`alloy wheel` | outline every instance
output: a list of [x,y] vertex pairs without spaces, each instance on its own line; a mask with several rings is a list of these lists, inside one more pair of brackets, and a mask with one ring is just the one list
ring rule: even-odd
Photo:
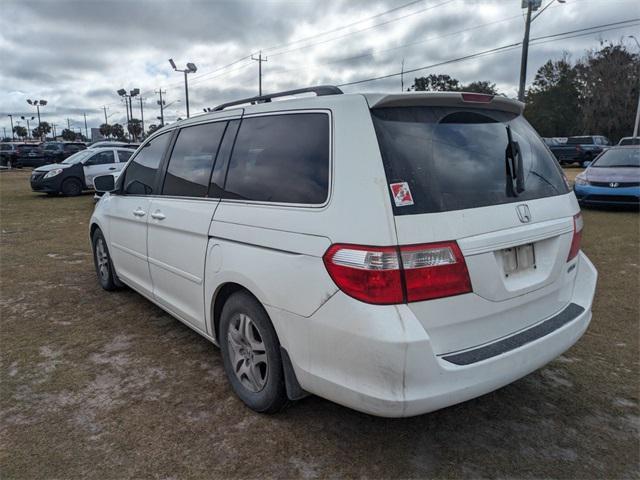
[[266,350],[262,336],[257,326],[248,315],[240,313],[230,322],[227,338],[231,362],[234,373],[239,382],[250,391],[256,393],[262,390],[266,385],[269,371]]

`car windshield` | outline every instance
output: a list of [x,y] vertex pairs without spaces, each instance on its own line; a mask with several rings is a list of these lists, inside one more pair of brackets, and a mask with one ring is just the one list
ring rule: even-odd
[[75,164],[85,159],[89,156],[95,153],[96,152],[86,151],[88,150],[84,150],[79,152],[72,155],[62,162],[62,163],[67,164]]
[[56,144],[48,144],[44,146],[45,151],[46,150],[54,150],[58,149],[58,145]]
[[593,163],[592,167],[600,168],[621,167],[631,167],[640,168],[640,149],[636,148],[622,148],[620,149],[610,149],[605,152]]
[[[500,111],[441,107],[401,107],[374,109],[372,115],[389,185],[405,185],[412,193],[414,204],[393,208],[396,215],[442,212],[529,200],[568,193],[557,163],[536,132],[522,116]],[[516,152],[515,159],[507,154],[512,150]]]

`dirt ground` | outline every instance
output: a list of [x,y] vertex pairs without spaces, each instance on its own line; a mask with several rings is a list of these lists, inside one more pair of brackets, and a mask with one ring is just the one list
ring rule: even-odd
[[546,367],[492,394],[427,415],[406,419],[382,419],[358,413],[316,397],[308,397],[277,416],[262,416],[247,409],[233,394],[225,378],[218,349],[131,290],[105,293],[95,278],[86,228],[93,206],[92,195],[69,198],[51,198],[30,192],[27,172],[0,172],[0,479],[61,478],[93,478],[97,479],[217,477],[234,478],[398,477],[499,478],[639,478],[640,455],[639,366],[640,226],[638,212],[586,210],[583,248],[598,268],[600,276],[592,324],[578,344]]

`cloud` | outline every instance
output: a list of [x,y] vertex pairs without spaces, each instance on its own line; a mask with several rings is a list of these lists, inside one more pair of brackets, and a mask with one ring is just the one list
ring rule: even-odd
[[[188,61],[198,64],[198,72],[189,76],[191,112],[196,112],[223,102],[257,93],[257,63],[248,57],[261,49],[268,60],[263,64],[263,91],[272,91],[324,83],[338,84],[398,72],[404,58],[406,71],[522,40],[523,30],[522,11],[518,0],[425,0],[403,7],[409,0],[336,0],[331,2],[272,0],[268,1],[140,0],[134,2],[122,0],[3,0],[0,21],[0,49],[3,53],[0,74],[0,126],[8,125],[6,114],[29,115],[34,113],[25,98],[34,97],[47,99],[50,104],[41,111],[43,120],[64,125],[67,118],[81,126],[85,112],[90,128],[104,122],[104,105],[110,122],[126,120],[124,106],[115,92],[120,88],[141,88],[147,125],[159,115],[156,90],[166,90],[167,115],[171,120],[184,115],[183,75],[171,69],[166,59],[173,58],[180,67]],[[589,1],[567,0],[567,4],[554,4],[532,24],[532,37],[632,18],[634,0]],[[521,51],[515,50],[405,75],[405,89],[415,77],[431,73],[446,73],[466,83],[475,80],[490,80],[509,95],[516,95]],[[559,58],[565,51],[579,59],[586,49],[596,46],[600,37],[616,40],[632,31],[622,30],[531,47],[528,76],[530,82],[539,66],[550,58]],[[400,91],[400,77],[345,87],[345,91]],[[139,102],[134,102],[134,116],[139,116]]]

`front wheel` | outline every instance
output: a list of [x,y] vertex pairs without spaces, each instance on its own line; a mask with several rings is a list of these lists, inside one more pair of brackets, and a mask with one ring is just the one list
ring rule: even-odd
[[120,285],[115,273],[105,239],[100,229],[97,229],[94,233],[92,238],[93,248],[94,263],[99,282],[103,289],[109,291],[117,289]]
[[76,196],[82,194],[82,184],[78,179],[74,178],[70,178],[63,181],[61,188],[62,193],[66,196]]
[[225,371],[234,391],[249,408],[260,413],[278,413],[288,402],[285,385],[279,341],[267,313],[259,302],[247,292],[238,292],[229,297],[222,309],[219,332],[219,338]]

